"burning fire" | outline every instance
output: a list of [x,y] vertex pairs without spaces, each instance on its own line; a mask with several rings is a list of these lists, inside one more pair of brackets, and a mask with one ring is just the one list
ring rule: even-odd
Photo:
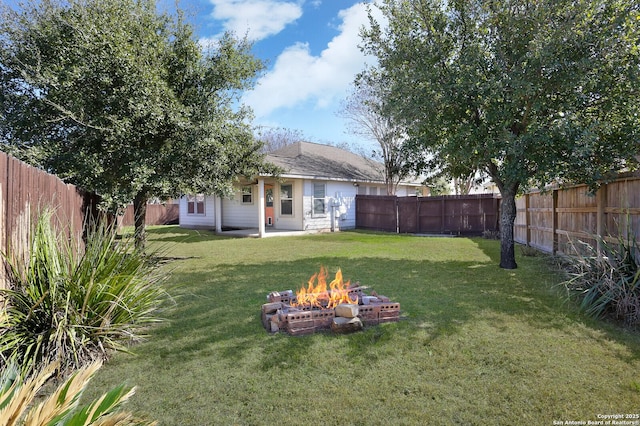
[[327,289],[327,281],[328,273],[325,267],[321,267],[319,272],[314,274],[309,280],[306,288],[302,287],[296,294],[298,302],[292,303],[292,306],[304,307],[333,308],[341,303],[354,304],[358,304],[357,295],[354,301],[349,295],[350,280],[343,282],[342,273],[340,269],[336,272],[335,278],[329,283],[329,289]]

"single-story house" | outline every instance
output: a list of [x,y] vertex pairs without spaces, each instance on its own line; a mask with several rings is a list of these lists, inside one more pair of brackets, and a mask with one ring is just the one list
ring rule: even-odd
[[[266,160],[285,170],[279,177],[259,176],[253,181],[239,181],[232,199],[203,194],[184,195],[180,200],[179,222],[181,227],[213,229],[217,232],[232,229],[254,229],[261,238],[269,231],[333,231],[356,228],[355,199],[356,194],[375,195],[387,195],[382,164],[337,147],[307,142],[298,142],[282,148],[268,155]],[[396,191],[397,196],[426,195],[421,192],[427,189],[418,182],[401,182]]]

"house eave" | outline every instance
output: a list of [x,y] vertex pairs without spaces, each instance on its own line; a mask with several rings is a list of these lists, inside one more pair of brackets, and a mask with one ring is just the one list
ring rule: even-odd
[[380,180],[364,179],[344,178],[338,177],[332,177],[324,175],[312,175],[290,174],[285,173],[277,176],[269,175],[259,175],[263,178],[288,179],[303,179],[312,180],[333,181],[338,182],[361,183],[367,183],[384,184],[384,181]]
[[[370,184],[385,185],[384,180],[364,179],[360,179],[341,177],[332,177],[324,175],[296,174],[284,173],[277,176],[266,174],[259,175],[258,177],[263,178],[286,179],[300,179],[324,181],[358,183]],[[420,187],[425,186],[421,183],[417,182],[401,181],[399,185],[415,187]]]

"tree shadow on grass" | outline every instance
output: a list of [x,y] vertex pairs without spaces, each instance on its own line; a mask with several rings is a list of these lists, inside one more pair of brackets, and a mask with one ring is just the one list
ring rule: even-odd
[[[158,357],[165,362],[174,362],[213,355],[234,365],[246,357],[258,354],[260,369],[285,369],[293,363],[303,363],[313,357],[314,345],[336,340],[353,362],[368,362],[385,352],[380,349],[393,350],[398,347],[428,347],[434,340],[457,334],[461,328],[481,318],[488,322],[494,317],[514,317],[536,329],[568,329],[581,319],[570,316],[549,286],[554,276],[539,276],[539,269],[524,262],[518,271],[505,271],[497,267],[495,246],[478,241],[478,246],[488,254],[491,260],[485,263],[471,262],[448,262],[402,261],[379,258],[357,258],[323,257],[293,261],[276,261],[266,264],[236,265],[221,265],[207,271],[182,272],[173,279],[183,283],[176,291],[176,306],[167,313],[167,323],[152,330],[153,337],[140,350]],[[345,279],[356,281],[400,303],[402,320],[397,323],[366,327],[364,331],[348,335],[327,334],[293,337],[284,334],[272,335],[263,328],[261,321],[261,308],[269,292],[300,288],[321,265],[341,265]],[[616,331],[596,325],[603,339],[613,339],[628,344]],[[632,345],[628,348],[633,359],[640,357],[640,345]],[[499,328],[502,324],[495,322],[494,327]]]
[[191,229],[185,228],[175,225],[168,225],[164,226],[159,226],[149,227],[146,229],[148,241],[151,243],[196,243],[209,241],[229,239],[231,237],[217,235],[213,230],[207,229]]
[[[537,271],[546,270],[545,276],[539,276],[538,279],[554,283],[545,288],[537,286],[521,289],[520,294],[511,294],[507,296],[513,299],[520,298],[527,298],[531,300],[533,293],[536,297],[534,305],[539,309],[551,309],[547,320],[537,325],[540,329],[549,327],[562,328],[567,327],[567,321],[576,325],[585,325],[594,332],[591,337],[604,344],[610,341],[617,341],[626,346],[630,340],[636,344],[627,348],[631,351],[626,355],[620,353],[619,358],[628,362],[640,359],[640,330],[625,328],[620,322],[603,319],[595,319],[587,315],[580,309],[579,302],[569,298],[563,283],[564,279],[564,272],[557,268],[558,263],[553,255],[539,251],[531,250],[519,250],[520,246],[516,244],[516,259],[519,267],[513,274],[521,274],[535,277]],[[498,265],[500,254],[500,246],[494,241],[478,238],[474,240],[479,248]]]

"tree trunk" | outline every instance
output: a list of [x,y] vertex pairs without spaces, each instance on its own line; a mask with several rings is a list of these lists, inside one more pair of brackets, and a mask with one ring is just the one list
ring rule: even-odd
[[135,244],[136,248],[140,249],[144,249],[146,242],[146,231],[145,227],[146,213],[146,208],[148,200],[148,195],[145,191],[141,191],[134,197],[134,214],[135,232],[134,230]]
[[502,194],[500,228],[500,243],[501,247],[500,260],[500,267],[506,269],[516,269],[517,265],[515,258],[514,225],[516,214],[516,206],[515,202],[516,190],[510,190],[502,191]]

